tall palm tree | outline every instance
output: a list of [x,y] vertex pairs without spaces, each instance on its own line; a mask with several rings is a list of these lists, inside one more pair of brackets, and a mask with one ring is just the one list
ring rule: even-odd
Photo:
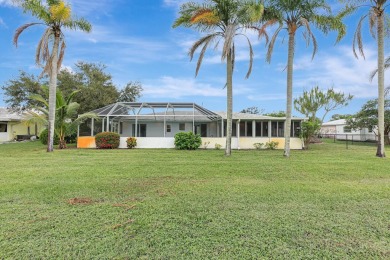
[[263,5],[256,0],[206,0],[203,4],[191,2],[182,5],[180,11],[180,17],[174,22],[173,27],[181,26],[193,28],[205,34],[190,47],[189,55],[192,61],[195,52],[201,47],[196,69],[196,77],[200,68],[206,51],[211,43],[215,43],[214,48],[217,48],[219,43],[223,43],[221,59],[226,62],[226,78],[227,100],[227,126],[225,155],[230,157],[231,153],[232,119],[233,93],[233,74],[235,59],[235,45],[234,41],[237,36],[242,36],[246,38],[249,46],[249,68],[246,75],[246,79],[250,76],[252,68],[253,58],[253,50],[249,38],[244,34],[245,29],[253,23],[260,20],[264,10]]
[[267,61],[271,63],[271,58],[275,43],[278,38],[279,33],[284,29],[288,34],[288,51],[287,74],[287,92],[286,115],[285,132],[284,130],[285,139],[284,156],[290,157],[290,137],[291,125],[292,103],[293,71],[293,64],[295,51],[296,33],[301,27],[304,31],[303,35],[307,46],[312,42],[313,46],[312,60],[317,50],[317,42],[311,27],[314,27],[326,34],[330,31],[338,31],[337,42],[345,35],[346,31],[345,25],[342,22],[342,17],[348,12],[345,10],[336,16],[332,15],[330,6],[323,0],[268,0],[266,3],[265,12],[263,18],[263,23],[259,30],[259,37],[265,37],[269,40],[266,30],[270,27],[279,24],[268,44]]
[[[25,12],[29,13],[38,18],[41,22],[28,23],[21,26],[16,30],[13,41],[17,47],[19,37],[24,30],[35,25],[44,25],[46,28],[38,44],[36,52],[36,63],[44,68],[42,74],[48,74],[49,78],[49,113],[48,136],[48,142],[47,151],[52,153],[53,149],[54,125],[55,121],[55,106],[56,98],[57,76],[58,72],[61,67],[66,45],[65,42],[65,37],[63,33],[63,29],[81,30],[87,32],[91,32],[91,24],[84,19],[73,19],[71,16],[71,10],[70,6],[66,5],[64,1],[60,0],[46,0],[46,4],[42,3],[41,0],[25,0],[20,4]],[[51,44],[51,51],[48,49]]]
[[384,129],[385,107],[385,98],[384,75],[385,64],[384,59],[384,47],[385,19],[390,17],[385,13],[385,9],[389,6],[389,0],[369,0],[365,1],[359,0],[351,0],[353,9],[356,10],[360,8],[368,8],[368,13],[360,17],[355,33],[353,41],[353,51],[356,58],[359,58],[355,47],[357,47],[360,54],[364,59],[364,51],[362,37],[362,23],[368,16],[370,32],[374,39],[377,39],[378,65],[377,69],[378,77],[378,144],[376,156],[381,157],[385,157],[384,140]]
[[[75,91],[71,93],[68,97],[64,97],[61,91],[56,91],[56,109],[55,111],[56,115],[54,127],[54,132],[58,135],[59,139],[59,149],[66,149],[66,142],[65,137],[74,134],[77,129],[77,126],[84,122],[87,119],[93,118],[98,119],[97,115],[94,113],[85,113],[81,115],[77,115],[77,111],[80,106],[77,102],[73,102],[73,97],[80,91]],[[43,106],[35,106],[34,109],[29,111],[25,122],[29,124],[34,123],[39,123],[43,125],[48,125],[49,105],[46,98],[43,96],[38,94],[34,94],[29,97],[42,105]],[[42,87],[44,93],[46,94],[49,92],[48,87]]]

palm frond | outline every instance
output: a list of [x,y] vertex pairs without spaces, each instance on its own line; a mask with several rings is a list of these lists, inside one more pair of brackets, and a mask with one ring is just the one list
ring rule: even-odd
[[371,9],[370,10],[368,15],[369,19],[369,28],[371,36],[375,39],[376,39],[376,35],[377,21],[377,15],[375,11]]
[[80,30],[88,33],[92,31],[92,26],[88,21],[83,18],[79,18],[81,19],[74,19],[67,21],[64,22],[63,25],[65,28],[73,30]]
[[16,29],[13,39],[13,44],[17,47],[19,37],[23,31],[29,27],[34,26],[32,25],[43,24],[41,23],[33,22],[35,23],[30,23],[23,25]]
[[42,96],[38,94],[33,94],[29,96],[29,100],[30,99],[37,101],[41,103],[46,107],[48,107],[49,106],[47,100]]
[[72,124],[78,125],[84,122],[85,120],[90,119],[99,119],[98,115],[95,113],[88,112],[78,116],[78,118],[73,121]]
[[199,55],[196,68],[195,76],[197,76],[203,60],[207,48],[212,40],[219,35],[219,33],[216,33],[205,36],[196,42],[194,44],[191,48],[189,54],[191,61],[192,59],[194,54],[197,49],[202,45],[204,45],[203,46]]
[[60,51],[58,56],[57,67],[57,72],[58,74],[61,68],[65,52],[66,46],[65,42],[62,38],[60,49]]
[[356,50],[356,45],[357,43],[358,47],[359,52],[364,59],[365,59],[364,51],[363,49],[362,32],[361,32],[363,20],[368,16],[366,14],[359,19],[358,25],[353,38],[353,52],[355,57],[358,58],[358,56]]
[[271,61],[272,55],[275,43],[280,31],[283,29],[283,25],[282,22],[276,30],[272,37],[270,42],[269,42],[266,56],[266,60],[269,64]]
[[225,33],[224,34],[224,44],[223,46],[221,59],[224,60],[226,59],[227,55],[231,52],[235,34],[236,32],[236,28],[233,24],[229,24],[226,29]]
[[277,23],[279,23],[279,20],[275,19],[270,19],[272,20],[267,21],[263,24],[262,25],[258,30],[258,36],[260,40],[263,36],[266,40],[266,44],[268,44],[269,40],[269,36],[266,30],[270,27],[276,24]]
[[249,66],[246,76],[246,78],[249,78],[250,75],[252,70],[254,54],[253,50],[252,45],[249,38],[244,34],[238,34],[241,35],[246,38],[247,42],[248,42],[249,50],[249,58],[250,58],[249,62]]
[[[386,58],[384,64],[384,69],[389,69],[390,67],[390,56]],[[378,71],[378,69],[376,69],[371,72],[369,77],[370,81],[371,83],[377,73]]]
[[48,27],[45,31],[39,42],[37,46],[35,60],[37,65],[41,66],[41,64],[45,62],[50,58],[49,47],[49,41],[50,37],[53,33],[52,28],[50,27]]

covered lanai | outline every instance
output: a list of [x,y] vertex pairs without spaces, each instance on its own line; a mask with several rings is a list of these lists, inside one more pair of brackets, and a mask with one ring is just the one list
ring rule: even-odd
[[[201,136],[204,148],[213,148],[218,144],[223,148],[226,142],[226,127],[227,117],[226,112],[214,112],[207,109],[194,103],[156,102],[118,102],[93,111],[99,116],[100,120],[92,120],[81,126],[78,133],[80,137],[79,140],[84,140],[84,137],[92,137],[97,133],[106,131],[110,131],[119,133],[121,137],[120,148],[126,148],[126,141],[127,137],[137,137],[137,148],[174,148],[174,137],[176,133],[191,131]],[[232,148],[239,149],[253,149],[255,143],[265,143],[271,141],[275,141],[279,143],[279,148],[282,148],[284,144],[284,134],[285,118],[241,113],[233,113],[232,137]],[[306,120],[303,118],[293,118],[291,132],[291,149],[302,149],[302,142],[299,136],[301,121]],[[89,138],[91,144],[83,145],[79,147],[93,147],[94,138]]]

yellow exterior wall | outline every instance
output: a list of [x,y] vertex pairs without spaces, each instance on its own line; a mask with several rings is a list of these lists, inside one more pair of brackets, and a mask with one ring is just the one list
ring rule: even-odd
[[[3,141],[11,141],[15,139],[17,135],[27,135],[28,133],[28,126],[22,122],[8,122],[7,127],[7,138],[4,140],[0,140]],[[37,127],[37,135],[39,138],[41,131],[45,129],[45,126],[38,124]],[[35,124],[31,124],[33,125],[30,125],[30,135],[35,135]]]

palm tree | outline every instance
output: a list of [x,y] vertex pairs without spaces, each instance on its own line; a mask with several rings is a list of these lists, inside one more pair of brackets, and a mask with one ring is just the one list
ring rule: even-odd
[[313,26],[326,34],[333,30],[338,32],[337,43],[345,35],[346,29],[341,19],[347,13],[347,9],[336,16],[332,15],[330,7],[324,0],[268,0],[263,19],[263,24],[259,29],[259,37],[265,37],[269,40],[266,30],[274,25],[279,24],[279,25],[268,44],[267,61],[271,63],[271,58],[275,43],[278,38],[279,33],[284,29],[288,34],[288,51],[287,74],[287,95],[286,112],[285,139],[284,156],[290,157],[290,137],[291,125],[292,103],[293,71],[293,65],[295,50],[295,34],[301,27],[304,31],[303,35],[307,46],[312,42],[313,46],[312,60],[317,50],[317,42],[311,28]]
[[[84,122],[86,119],[93,118],[98,119],[97,115],[94,113],[85,113],[77,117],[77,111],[80,106],[77,102],[72,101],[73,97],[80,91],[74,91],[66,98],[63,96],[61,91],[56,91],[56,108],[55,112],[56,114],[54,128],[55,133],[59,136],[59,149],[66,149],[66,142],[65,137],[75,133],[77,126]],[[28,118],[24,121],[29,124],[34,123],[40,123],[43,125],[48,125],[49,105],[45,97],[39,94],[35,94],[30,96],[30,98],[42,104],[42,106],[37,106],[32,110],[28,112]],[[49,91],[47,87],[42,87],[44,93],[48,93]]]
[[203,60],[206,51],[211,43],[215,43],[214,48],[217,48],[219,43],[223,43],[221,59],[226,62],[226,78],[227,100],[227,126],[225,155],[230,157],[231,153],[232,119],[233,93],[233,82],[232,78],[233,74],[235,58],[235,45],[234,41],[237,36],[242,36],[246,38],[249,46],[249,68],[246,75],[246,79],[250,76],[252,68],[253,58],[253,50],[249,38],[244,34],[244,30],[253,23],[260,20],[264,9],[262,4],[256,0],[207,0],[203,4],[191,2],[182,5],[180,11],[180,17],[174,22],[173,27],[183,26],[193,28],[205,34],[190,47],[189,55],[192,61],[195,51],[201,48],[198,60],[195,75],[197,75]]
[[[355,3],[351,7],[354,11],[361,7],[368,7],[368,12],[360,18],[354,35],[353,44],[353,53],[357,59],[358,55],[356,51],[356,45],[361,56],[364,58],[364,51],[362,37],[362,23],[368,16],[370,32],[374,39],[377,39],[378,65],[377,69],[378,75],[378,144],[376,156],[381,157],[385,157],[384,142],[384,128],[385,108],[384,71],[385,67],[384,56],[384,39],[385,27],[384,23],[385,17],[389,18],[385,12],[385,10],[389,2],[388,0],[369,0],[365,1],[359,0],[353,0],[349,2]],[[367,2],[367,5],[359,5],[363,2]]]
[[[36,52],[36,63],[44,68],[42,74],[48,74],[49,78],[49,113],[48,136],[48,141],[47,152],[53,152],[53,141],[55,117],[55,104],[56,98],[57,76],[58,72],[61,67],[66,45],[65,42],[65,37],[62,30],[66,28],[75,30],[79,29],[86,32],[91,32],[91,24],[84,19],[72,19],[71,14],[71,8],[61,0],[46,0],[46,4],[44,4],[39,0],[24,0],[21,5],[25,12],[29,12],[43,22],[28,23],[21,26],[16,30],[13,41],[17,47],[19,37],[24,30],[34,25],[45,25],[46,29],[39,42]],[[53,45],[50,53],[49,46]]]

